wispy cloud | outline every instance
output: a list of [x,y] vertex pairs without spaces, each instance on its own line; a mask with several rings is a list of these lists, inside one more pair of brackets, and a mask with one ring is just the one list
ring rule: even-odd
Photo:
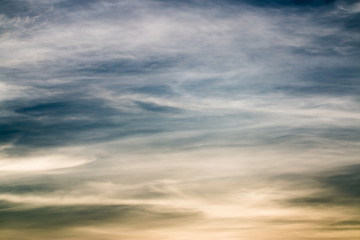
[[296,239],[355,239],[359,213],[356,206],[359,146],[359,19],[360,5],[352,1],[229,1],[96,0],[86,1],[50,0],[45,1],[23,0],[10,1],[2,0],[0,6],[0,116],[0,233],[8,239],[167,239],[265,239],[291,238]]

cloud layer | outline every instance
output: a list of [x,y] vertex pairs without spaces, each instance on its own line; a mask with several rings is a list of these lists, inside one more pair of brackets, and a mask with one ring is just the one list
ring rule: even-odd
[[357,239],[359,222],[358,194],[359,119],[359,21],[360,5],[355,1],[229,1],[95,0],[85,1],[51,0],[46,1],[20,0],[12,1],[2,0],[0,12],[0,233],[8,240],[25,239],[154,239],[175,240],[198,239],[308,239]]

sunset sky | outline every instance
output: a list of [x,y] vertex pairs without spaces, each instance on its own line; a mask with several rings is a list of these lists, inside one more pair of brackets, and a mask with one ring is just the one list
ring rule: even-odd
[[0,240],[359,240],[360,234],[360,2],[348,0],[146,0],[0,0]]

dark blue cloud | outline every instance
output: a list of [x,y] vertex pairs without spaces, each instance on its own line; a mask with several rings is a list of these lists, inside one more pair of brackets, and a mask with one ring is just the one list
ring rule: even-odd
[[56,8],[62,8],[68,10],[79,10],[93,7],[93,5],[97,3],[108,2],[114,2],[114,0],[79,0],[75,1],[67,0],[62,0],[60,1],[54,3],[56,4],[52,5]]
[[360,32],[360,14],[358,13],[355,14],[352,14],[348,16],[348,17],[343,20],[344,26],[344,27],[350,31]]
[[[112,107],[105,101],[80,94],[78,95],[68,95],[52,96],[51,98],[37,99],[21,99],[5,102],[1,110],[10,114],[0,119],[0,142],[5,143],[11,143],[17,146],[32,146],[32,148],[54,146],[65,146],[71,144],[83,144],[87,142],[103,141],[135,135],[144,135],[174,130],[177,123],[170,118],[164,118],[164,114],[170,115],[182,113],[182,109],[141,101],[135,101],[133,107],[127,111],[121,111]],[[144,90],[140,88],[140,92]]]
[[177,5],[184,6],[184,5],[191,6],[199,6],[203,7],[208,6],[208,7],[223,6],[226,4],[235,5],[248,5],[258,7],[263,7],[280,8],[284,7],[301,8],[313,8],[326,6],[333,5],[338,0],[217,0],[207,1],[197,0],[175,1],[157,0],[157,1],[173,5]]
[[171,107],[167,106],[164,106],[152,103],[139,101],[134,102],[142,109],[143,109],[147,111],[161,113],[179,113],[182,111],[178,108]]
[[[4,117],[0,120],[1,130],[0,138],[2,142],[13,142],[21,144],[37,146],[44,145],[65,145],[76,140],[77,134],[91,130],[104,129],[120,125],[113,123],[110,119],[111,117],[121,115],[121,112],[113,108],[106,106],[102,100],[98,99],[74,98],[74,96],[63,96],[62,100],[56,100],[55,96],[51,99],[34,100],[29,102],[18,101],[20,100],[5,103],[5,110],[9,112],[14,112],[10,116]],[[97,138],[94,132],[94,136],[89,138]]]
[[262,7],[277,7],[275,8],[284,7],[318,7],[325,6],[333,4],[337,0],[228,0],[225,2],[236,4],[247,4]]
[[[303,86],[291,85],[286,86],[285,84],[281,86],[277,86],[273,91],[278,91],[283,92],[290,95],[301,96],[332,96],[341,97],[350,96],[354,99],[358,98],[360,90],[360,83],[358,80],[360,76],[360,72],[358,67],[354,66],[350,66],[345,67],[338,66],[328,67],[314,67],[301,74],[299,77],[304,84]],[[326,102],[322,102],[321,104],[326,104]]]
[[360,76],[360,69],[356,67],[334,67],[330,68],[316,68],[304,74],[303,80],[313,83],[317,87],[323,87],[325,92],[326,89],[331,90],[332,87],[333,93],[342,94],[353,93],[360,92],[360,84],[358,80]]
[[98,62],[94,62],[86,64],[78,63],[74,67],[74,69],[67,69],[72,73],[84,75],[105,74],[116,74],[117,76],[150,73],[161,70],[166,70],[175,65],[182,59],[178,58],[164,57],[155,57],[152,59],[145,59],[141,61],[137,60],[123,59],[113,59],[108,61]]
[[167,85],[144,85],[146,86],[134,87],[125,87],[124,90],[125,92],[132,93],[137,93],[146,95],[161,96],[166,96],[170,97],[176,95],[176,93]]
[[104,115],[110,116],[115,114],[119,112],[114,109],[105,107],[101,104],[101,101],[95,101],[94,99],[88,100],[90,101],[79,99],[73,99],[73,101],[49,102],[41,104],[41,103],[34,105],[25,107],[21,107],[15,110],[15,112],[23,115],[30,116],[46,117],[49,118],[54,117],[58,119],[65,117],[73,117],[78,115],[83,116],[87,116],[99,114]]
[[30,5],[27,1],[15,0],[1,0],[0,3],[1,8],[0,9],[0,14],[4,14],[6,16],[10,18],[21,16],[26,16],[32,13],[32,10]]

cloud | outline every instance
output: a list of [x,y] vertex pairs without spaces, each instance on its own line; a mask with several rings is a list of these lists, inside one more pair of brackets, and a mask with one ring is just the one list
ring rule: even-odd
[[173,220],[179,219],[184,220],[184,218],[195,218],[200,217],[198,213],[162,211],[154,211],[150,208],[145,206],[121,206],[123,205],[113,206],[109,205],[105,206],[100,205],[70,206],[64,206],[32,208],[21,208],[21,206],[15,207],[11,204],[5,203],[3,201],[1,208],[3,227],[41,228],[42,229],[72,227],[79,225],[85,225],[106,224],[107,222],[116,220],[120,223],[128,225],[138,225],[137,227],[149,225],[157,225],[158,227],[169,224]]
[[91,160],[82,159],[72,160],[74,159],[64,156],[56,156],[52,155],[50,156],[46,156],[38,157],[38,156],[32,159],[31,157],[21,158],[12,158],[0,161],[0,172],[19,172],[48,171],[56,169],[68,168],[77,166],[85,164]]
[[[69,134],[73,136],[77,133],[82,133],[94,129],[109,128],[112,124],[110,118],[117,114],[122,114],[118,110],[105,106],[102,100],[81,98],[69,96],[61,96],[56,100],[57,96],[52,96],[49,103],[49,99],[38,99],[30,101],[29,99],[15,100],[6,104],[5,111],[12,113],[1,120],[2,130],[2,142],[24,145],[41,146],[62,144],[66,140],[70,141],[72,137]],[[101,114],[103,119],[102,123],[96,120]],[[96,132],[92,138],[97,138]],[[68,100],[63,100],[64,97]]]
[[[352,231],[357,224],[355,200],[358,196],[358,123],[359,58],[358,33],[359,4],[352,1],[216,1],[128,1],[99,0],[83,1],[53,0],[45,1],[1,1],[0,20],[0,115],[0,196],[1,202],[0,223],[8,229],[1,232],[9,239],[77,239],[82,236],[87,239],[238,239],[288,238],[295,239],[353,239]],[[19,233],[18,228],[36,232],[32,237]],[[335,235],[324,233],[332,227],[336,228]],[[153,234],[135,233],[137,229],[151,232],[153,227]],[[45,229],[57,229],[53,235]]]
[[357,202],[359,197],[358,185],[359,171],[359,165],[356,164],[352,165],[348,165],[340,167],[336,167],[320,173],[303,176],[299,175],[294,175],[292,180],[284,176],[287,182],[294,187],[292,184],[296,185],[301,189],[309,189],[311,191],[300,196],[287,199],[284,200],[293,207],[301,207],[330,209],[333,208],[345,208],[349,211],[353,211],[357,212],[359,210]]
[[321,176],[317,176],[317,180],[322,190],[312,196],[308,197],[300,198],[293,199],[292,202],[296,204],[304,204],[310,206],[322,205],[323,206],[335,206],[339,205],[357,208],[357,202],[360,195],[359,190],[359,165],[350,165],[333,171],[325,173]]
[[[54,238],[63,237],[61,238],[72,239],[83,235],[89,239],[96,239],[96,236],[102,237],[111,236],[111,238],[124,236],[131,239],[135,236],[131,233],[135,231],[146,233],[148,230],[151,238],[151,231],[157,229],[164,230],[180,224],[183,226],[192,222],[201,219],[201,214],[185,210],[163,209],[154,208],[150,206],[108,205],[84,205],[31,207],[11,204],[2,201],[0,204],[0,210],[1,214],[0,221],[3,236],[14,238],[21,237],[25,239],[31,239],[35,237],[39,239]],[[96,231],[101,226],[108,231],[107,235]]]

